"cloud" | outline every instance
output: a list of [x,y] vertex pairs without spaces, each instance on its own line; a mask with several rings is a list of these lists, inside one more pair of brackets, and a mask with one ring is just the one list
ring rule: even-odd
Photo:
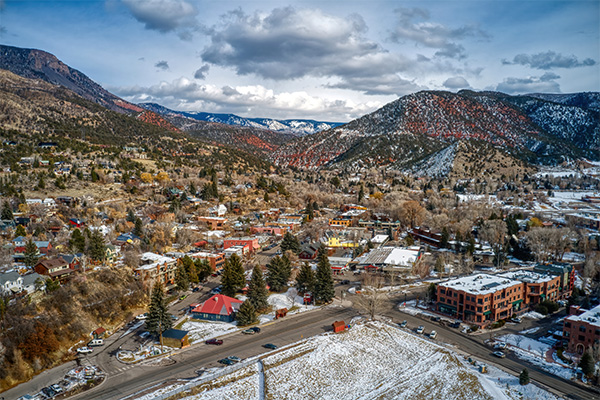
[[[456,28],[451,28],[441,24],[433,22],[428,22],[430,15],[427,10],[416,8],[409,9],[405,8],[400,8],[394,11],[398,17],[398,22],[389,39],[395,42],[401,42],[408,40],[429,48],[438,49],[435,55],[441,57],[460,59],[466,58],[466,52],[464,47],[456,42],[467,37],[474,37],[484,39],[488,39],[489,35],[475,24],[467,25]],[[412,20],[421,20],[421,22],[415,22]]]
[[156,67],[164,71],[169,70],[169,66],[167,61],[166,61],[163,60],[156,63],[155,66]]
[[158,31],[164,33],[172,31],[178,28],[187,27],[195,25],[195,17],[198,12],[194,5],[184,0],[122,0],[124,5],[128,8],[135,19],[144,24],[146,29]]
[[339,121],[342,116],[349,120],[373,111],[384,105],[380,102],[355,103],[350,100],[332,100],[310,95],[304,91],[276,93],[272,90],[260,85],[244,86],[229,86],[219,87],[212,85],[204,85],[185,78],[180,78],[170,82],[164,82],[148,87],[113,87],[108,90],[134,103],[145,102],[157,102],[172,109],[184,111],[230,112],[246,115],[271,117],[276,118],[288,118],[291,114],[298,118],[312,118]]
[[554,68],[564,68],[568,69],[595,65],[596,61],[590,58],[585,59],[580,61],[575,55],[566,56],[552,51],[545,52],[534,54],[519,54],[514,57],[512,61],[502,60],[502,63],[506,65],[521,65],[528,66],[535,69],[548,70]]
[[[211,42],[201,53],[202,60],[211,64],[233,69],[240,75],[255,75],[266,79],[285,80],[307,77],[317,77],[334,78],[335,87],[362,91],[371,94],[388,93],[403,94],[407,83],[396,75],[399,71],[411,69],[416,62],[400,55],[391,54],[376,43],[365,38],[367,27],[361,16],[355,14],[344,17],[328,15],[319,10],[286,7],[275,9],[268,14],[256,12],[250,15],[239,9],[230,12],[223,16],[217,25],[205,30]],[[368,90],[367,85],[377,85],[377,90]]]
[[205,79],[210,67],[208,64],[203,64],[194,74],[194,78],[199,80],[203,80]]
[[443,86],[449,89],[467,89],[471,87],[467,80],[465,78],[458,76],[454,77],[452,77],[447,79],[443,84]]
[[560,86],[556,80],[560,78],[560,76],[552,72],[548,72],[539,77],[515,78],[513,77],[505,78],[504,81],[497,85],[496,90],[506,93],[511,94],[538,93],[561,93]]

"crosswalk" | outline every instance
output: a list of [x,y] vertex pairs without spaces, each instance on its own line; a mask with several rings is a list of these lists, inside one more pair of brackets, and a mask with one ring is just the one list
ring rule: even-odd
[[124,366],[117,368],[116,368],[108,375],[118,375],[130,369],[135,367],[135,365],[124,365]]

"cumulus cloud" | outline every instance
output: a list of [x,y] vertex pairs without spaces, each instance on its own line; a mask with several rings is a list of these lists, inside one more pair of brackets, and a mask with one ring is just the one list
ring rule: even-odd
[[208,64],[203,64],[199,69],[195,71],[194,76],[195,79],[203,80],[205,79],[210,67]]
[[115,87],[110,90],[131,102],[157,102],[170,108],[183,111],[187,110],[194,111],[200,110],[210,112],[231,112],[249,115],[261,115],[277,118],[288,118],[291,113],[297,117],[339,120],[342,115],[350,120],[381,107],[382,102],[355,103],[350,100],[331,100],[310,95],[304,91],[276,93],[272,90],[260,85],[244,86],[229,86],[219,87],[212,85],[204,85],[185,78],[180,78],[170,82],[164,82],[148,87],[133,86],[129,87]]
[[504,81],[497,85],[496,90],[506,93],[511,94],[536,93],[560,93],[560,85],[555,81],[561,77],[553,72],[548,72],[539,77],[516,78],[512,77],[505,78]]
[[[202,60],[210,64],[232,68],[240,75],[253,74],[267,79],[280,80],[294,79],[308,76],[334,78],[336,87],[362,91],[377,94],[388,93],[403,94],[407,84],[396,73],[411,68],[416,61],[389,53],[378,44],[365,38],[366,24],[358,14],[342,17],[327,15],[320,10],[287,8],[278,8],[267,14],[257,12],[250,15],[239,9],[228,13],[222,17],[218,24],[206,30],[211,42],[201,53]],[[378,89],[364,90],[373,82]]]
[[467,89],[471,87],[467,80],[464,78],[460,76],[455,76],[457,77],[452,77],[447,79],[443,84],[443,86],[449,89]]
[[156,67],[164,71],[168,70],[169,68],[169,66],[167,61],[166,61],[163,60],[156,63],[155,66]]
[[195,17],[198,12],[194,5],[187,1],[183,0],[122,0],[124,5],[128,8],[133,16],[140,22],[144,24],[146,29],[158,31],[164,33],[180,28],[195,25]]
[[514,57],[512,61],[502,60],[502,63],[506,65],[521,65],[528,66],[535,69],[548,70],[554,68],[564,68],[566,69],[596,65],[596,61],[590,58],[587,58],[580,61],[575,55],[566,56],[552,51],[548,51],[535,54],[519,54]]
[[435,55],[439,57],[444,57],[458,59],[462,59],[466,58],[466,52],[464,47],[456,42],[467,37],[474,37],[487,40],[490,36],[476,25],[465,25],[457,28],[453,28],[434,22],[429,22],[430,15],[427,10],[416,8],[400,8],[394,11],[398,17],[397,25],[390,35],[390,40],[397,42],[402,42],[408,40],[429,48],[437,49]]

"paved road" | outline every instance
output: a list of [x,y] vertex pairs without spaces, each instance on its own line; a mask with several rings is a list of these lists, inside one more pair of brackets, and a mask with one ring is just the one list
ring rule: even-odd
[[76,399],[97,398],[106,399],[120,399],[157,383],[176,378],[191,378],[197,376],[196,371],[206,368],[219,366],[217,360],[231,355],[235,355],[241,358],[247,358],[267,352],[261,345],[271,343],[281,346],[295,342],[301,339],[319,334],[331,329],[331,323],[336,320],[344,320],[348,321],[357,314],[354,310],[348,308],[334,307],[328,307],[319,311],[309,312],[289,317],[272,324],[262,327],[262,332],[255,335],[245,335],[238,332],[224,337],[224,344],[220,346],[196,345],[182,351],[170,358],[176,362],[170,365],[158,366],[149,366],[139,365],[132,368],[119,371],[112,365],[107,381],[101,385],[77,396],[71,398]]
[[[527,366],[531,379],[574,399],[587,400],[600,399],[600,394],[570,381],[551,374],[534,365],[524,362],[508,352],[507,358],[499,359],[491,354],[494,350],[482,342],[490,337],[487,333],[475,336],[462,334],[458,330],[441,325],[428,319],[409,315],[400,311],[395,307],[388,306],[383,315],[390,317],[395,323],[407,319],[409,329],[414,331],[418,325],[424,325],[426,334],[436,329],[439,341],[454,345],[462,351],[488,363],[501,366],[517,375]],[[399,301],[391,301],[391,305],[399,304]]]

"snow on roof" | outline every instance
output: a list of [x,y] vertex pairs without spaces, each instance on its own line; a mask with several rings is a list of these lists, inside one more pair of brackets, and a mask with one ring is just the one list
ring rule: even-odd
[[497,291],[517,285],[522,284],[520,282],[509,279],[505,277],[483,274],[478,274],[440,283],[441,286],[455,290],[460,290],[472,294],[491,294]]
[[383,243],[389,239],[389,237],[388,235],[380,234],[379,235],[375,235],[371,240],[372,243]]
[[578,316],[574,315],[569,316],[564,319],[573,322],[585,322],[596,327],[600,327],[600,305],[599,305],[589,310]]
[[142,265],[137,269],[154,269],[157,265],[162,264],[175,262],[176,260],[173,258],[150,252],[142,253],[140,260],[148,265]]
[[541,274],[530,271],[521,270],[517,271],[512,271],[496,275],[500,276],[526,283],[542,283],[551,281],[555,277],[549,275]]
[[417,259],[419,252],[418,250],[407,248],[383,247],[384,248],[374,249],[367,254],[359,258],[359,264],[383,265],[398,266],[411,266]]

